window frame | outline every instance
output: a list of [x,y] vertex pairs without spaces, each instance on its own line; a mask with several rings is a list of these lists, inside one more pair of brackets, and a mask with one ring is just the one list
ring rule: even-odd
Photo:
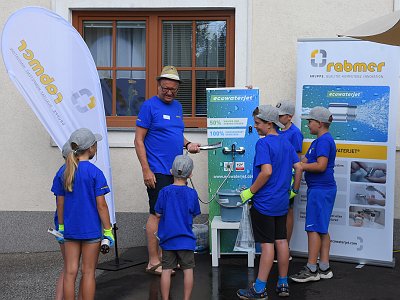
[[[195,74],[196,71],[225,71],[226,81],[226,86],[230,87],[234,86],[235,54],[235,10],[226,10],[200,10],[162,11],[158,10],[140,11],[125,10],[121,11],[106,11],[72,10],[72,24],[83,37],[83,25],[84,21],[112,21],[114,26],[117,21],[146,21],[146,65],[144,69],[146,73],[146,100],[157,93],[157,82],[155,79],[162,70],[162,21],[178,21],[182,20],[196,22],[194,21],[221,20],[225,20],[227,25],[226,40],[226,58],[225,67],[195,67],[195,46],[192,51],[192,67],[177,67],[178,71],[192,71],[192,116],[188,117],[184,117],[185,128],[206,128],[206,117],[195,117],[195,94],[196,89]],[[113,52],[111,68],[106,68],[98,67],[98,70],[110,70],[113,76],[112,89],[112,108],[114,114],[116,107],[116,72],[120,70],[143,70],[143,68],[138,68],[116,67],[116,31],[113,29],[112,37],[113,45],[112,54]],[[106,116],[107,127],[135,127],[137,116]],[[196,44],[195,28],[193,28],[193,38],[192,45]],[[149,59],[155,57],[157,59]]]

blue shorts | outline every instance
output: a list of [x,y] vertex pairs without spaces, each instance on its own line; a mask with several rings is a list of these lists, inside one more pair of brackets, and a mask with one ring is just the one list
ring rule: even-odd
[[307,198],[306,215],[305,230],[309,232],[317,232],[323,234],[327,234],[330,220],[336,196],[337,188],[327,189],[309,188],[307,191]]

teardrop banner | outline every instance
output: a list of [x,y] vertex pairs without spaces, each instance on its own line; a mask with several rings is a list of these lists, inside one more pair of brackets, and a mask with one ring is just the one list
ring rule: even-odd
[[73,26],[60,16],[49,10],[38,7],[25,7],[12,14],[8,19],[3,29],[1,40],[1,47],[3,59],[9,76],[59,148],[65,143],[73,131],[82,127],[89,128],[92,132],[102,134],[103,140],[98,145],[98,154],[93,163],[103,171],[111,190],[106,196],[111,222],[116,224],[108,139],[102,92],[97,69],[89,49],[79,33],[75,30]]

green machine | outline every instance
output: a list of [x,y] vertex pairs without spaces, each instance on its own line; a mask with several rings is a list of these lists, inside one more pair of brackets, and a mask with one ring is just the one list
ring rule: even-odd
[[[216,144],[222,141],[222,147],[208,152],[208,177],[209,187],[208,192],[209,202],[209,221],[211,222],[215,216],[221,215],[221,205],[219,199],[221,193],[232,194],[250,186],[252,182],[252,172],[255,149],[255,145],[259,137],[254,127],[254,122],[252,113],[259,104],[259,89],[215,88],[217,89],[207,89],[207,102],[208,106],[207,125],[208,144]],[[236,240],[237,230],[223,230],[221,234],[220,248],[222,253],[233,253],[233,248]]]

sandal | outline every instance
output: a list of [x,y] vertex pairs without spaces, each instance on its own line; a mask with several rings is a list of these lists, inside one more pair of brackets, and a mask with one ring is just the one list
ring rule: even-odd
[[[150,263],[151,267],[150,268],[146,268],[145,271],[145,272],[150,274],[157,275],[161,276],[162,272],[162,271],[158,271],[158,268],[162,267],[162,263],[161,262],[156,265],[151,265]],[[175,275],[176,271],[174,270],[173,269],[171,274],[172,276]],[[160,269],[162,270],[162,268]]]
[[155,265],[148,264],[152,267],[148,268],[146,268],[145,271],[147,273],[155,275],[161,275],[162,273],[162,271],[159,271],[158,268],[160,268],[162,270],[161,268],[162,266],[161,262]]

